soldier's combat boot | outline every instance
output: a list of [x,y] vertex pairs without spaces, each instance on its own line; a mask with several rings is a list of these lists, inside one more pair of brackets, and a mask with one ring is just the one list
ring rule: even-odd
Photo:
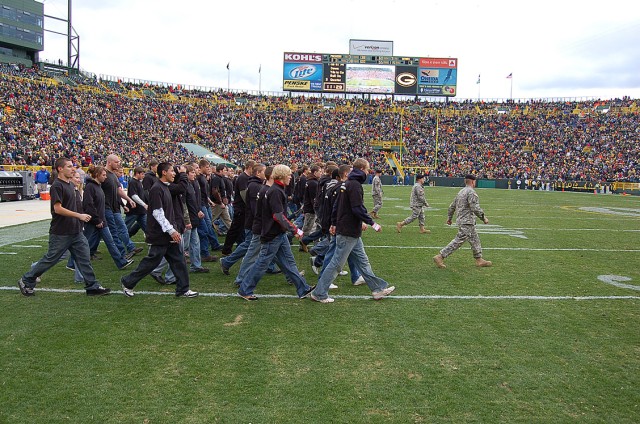
[[433,260],[434,262],[438,268],[442,268],[442,269],[446,268],[446,265],[444,263],[444,259],[441,254],[439,254],[435,256],[434,255]]
[[487,261],[482,258],[477,258],[475,262],[477,267],[490,267],[492,266],[492,262],[491,261]]
[[427,229],[426,230],[424,226],[420,226],[420,228],[419,232],[422,234],[427,234],[431,233],[431,231]]

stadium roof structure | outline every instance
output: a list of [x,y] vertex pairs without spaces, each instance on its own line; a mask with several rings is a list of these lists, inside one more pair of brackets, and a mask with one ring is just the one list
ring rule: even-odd
[[222,163],[231,167],[235,168],[238,166],[235,164],[230,162],[200,145],[193,143],[182,143],[180,144],[193,154],[199,157],[209,160],[210,163],[217,164]]

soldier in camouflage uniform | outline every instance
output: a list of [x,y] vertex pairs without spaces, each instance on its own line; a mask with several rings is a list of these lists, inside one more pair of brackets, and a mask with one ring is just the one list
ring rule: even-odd
[[492,266],[492,262],[483,259],[481,245],[475,226],[476,221],[475,217],[481,218],[486,225],[489,222],[479,204],[479,199],[477,194],[474,189],[476,182],[475,175],[465,175],[465,187],[459,192],[454,200],[449,207],[447,224],[451,225],[454,212],[457,212],[456,223],[458,227],[458,232],[455,238],[432,259],[439,268],[447,268],[443,260],[450,255],[467,241],[471,244],[472,252],[478,267],[487,267]]
[[376,169],[375,174],[372,180],[372,194],[374,206],[372,210],[371,215],[375,220],[379,218],[378,212],[381,208],[383,204],[382,199],[383,194],[380,176],[382,171]]
[[424,207],[430,207],[425,197],[423,185],[424,185],[426,175],[416,175],[415,183],[413,187],[410,199],[410,205],[412,212],[411,216],[396,224],[397,232],[400,233],[403,226],[407,225],[417,219],[418,219],[421,234],[430,233],[431,230],[425,229],[425,218],[423,210]]

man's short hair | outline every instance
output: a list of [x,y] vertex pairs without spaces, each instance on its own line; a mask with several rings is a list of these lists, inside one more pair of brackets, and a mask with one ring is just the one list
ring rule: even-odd
[[353,166],[346,164],[342,164],[344,165],[340,165],[338,169],[339,176],[342,177],[346,175],[351,171],[352,167]]
[[218,163],[216,166],[216,172],[222,172],[226,167],[226,165],[222,163]]
[[71,162],[71,160],[67,158],[63,157],[59,158],[55,161],[54,169],[59,172],[58,168],[63,168],[66,164],[67,162]]
[[134,169],[134,174],[145,173],[145,169],[140,166],[136,166]]
[[206,159],[201,159],[198,163],[199,167],[204,167],[210,165],[210,162]]
[[291,171],[289,167],[287,165],[279,164],[274,167],[272,174],[273,179],[276,180],[282,180],[288,176],[291,175]]
[[156,158],[150,160],[148,165],[149,169],[153,168],[153,167],[158,165],[159,163],[159,162]]
[[267,167],[265,165],[261,163],[256,163],[252,168],[252,174],[253,176],[257,176],[258,172],[259,172]]
[[267,166],[265,170],[265,177],[267,180],[271,178],[273,172],[274,166]]
[[369,164],[367,160],[363,158],[358,158],[354,161],[353,165],[353,168],[363,170],[367,168]]
[[158,164],[157,173],[157,175],[160,179],[162,176],[164,171],[168,171],[172,166],[172,164],[168,162],[162,162]]

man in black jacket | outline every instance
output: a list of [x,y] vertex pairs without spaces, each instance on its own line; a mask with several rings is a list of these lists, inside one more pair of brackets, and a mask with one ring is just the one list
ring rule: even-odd
[[212,213],[211,206],[213,203],[210,198],[210,183],[211,165],[208,160],[202,159],[199,163],[199,172],[196,178],[201,192],[201,204],[200,208],[204,215],[197,228],[200,242],[200,248],[201,260],[204,262],[214,262],[218,258],[210,253],[210,248],[216,250],[220,248],[220,244],[213,228],[212,221]]
[[129,233],[129,237],[133,237],[138,231],[140,228],[145,233],[146,227],[147,196],[143,187],[142,182],[145,172],[144,168],[135,166],[133,176],[129,182],[127,189],[127,194],[137,205],[137,207],[129,209],[126,213],[125,222]]
[[204,218],[204,214],[200,208],[201,202],[201,198],[200,185],[196,180],[198,164],[194,162],[186,165],[186,170],[189,181],[187,185],[185,199],[190,223],[186,227],[184,235],[185,241],[185,250],[189,250],[190,266],[191,272],[204,273],[208,273],[210,269],[202,267],[200,252],[200,242],[197,230],[200,220]]
[[250,206],[252,202],[256,201],[258,193],[263,185],[265,178],[265,172],[266,166],[263,164],[255,164],[253,167],[252,175],[249,179],[247,185],[247,206],[245,212],[244,235],[244,239],[236,248],[231,255],[220,259],[221,268],[224,274],[228,275],[230,269],[236,262],[241,261],[248,249],[251,239],[251,230],[253,223],[254,215]]
[[148,275],[159,265],[163,258],[167,260],[176,279],[176,297],[197,297],[198,293],[189,289],[189,277],[185,259],[180,245],[181,239],[180,234],[176,228],[177,224],[172,196],[169,190],[169,185],[175,178],[176,173],[170,163],[164,162],[159,164],[157,168],[159,179],[150,190],[149,194],[148,221],[146,241],[150,246],[148,255],[142,259],[137,268],[131,273],[121,278],[121,283],[124,294],[131,298],[134,294],[133,289],[141,279]]
[[226,228],[225,231],[229,229],[231,225],[231,218],[228,206],[230,193],[227,193],[226,181],[229,180],[226,175],[227,173],[227,166],[221,163],[216,166],[216,171],[211,175],[210,182],[210,188],[211,192],[210,196],[213,203],[211,207],[212,213],[211,220],[215,227],[216,220],[220,219]]
[[248,160],[245,165],[243,172],[239,174],[235,181],[234,186],[233,211],[233,217],[231,226],[227,232],[224,244],[221,251],[222,255],[230,255],[232,252],[232,248],[235,242],[241,243],[244,239],[244,229],[246,206],[246,193],[248,180],[252,173],[252,169],[255,164],[254,160]]
[[381,226],[373,221],[364,205],[364,195],[362,185],[366,180],[369,165],[368,161],[359,157],[353,164],[353,170],[349,175],[347,181],[342,184],[332,212],[332,225],[329,232],[336,235],[336,250],[329,263],[322,273],[315,289],[310,295],[313,300],[323,303],[331,303],[335,300],[327,295],[330,286],[350,256],[358,270],[362,273],[363,278],[371,290],[374,299],[379,300],[387,296],[394,291],[395,287],[391,286],[384,280],[376,276],[373,272],[361,238],[362,232],[370,225],[377,232],[381,230]]

